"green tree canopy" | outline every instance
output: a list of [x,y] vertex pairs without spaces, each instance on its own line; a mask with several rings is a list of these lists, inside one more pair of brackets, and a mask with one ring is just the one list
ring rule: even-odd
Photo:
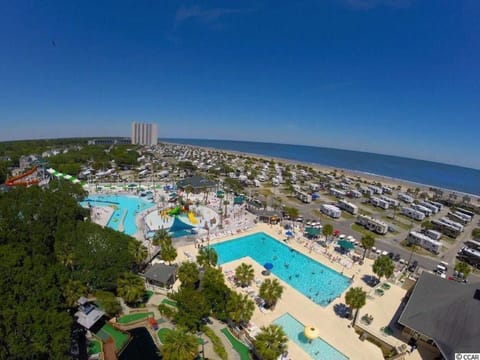
[[330,224],[324,224],[322,228],[322,233],[328,240],[328,237],[332,236],[333,234],[334,229],[332,225]]
[[197,357],[199,345],[195,336],[189,333],[183,329],[174,329],[168,333],[165,338],[165,342],[161,348],[161,353],[164,359],[173,360],[193,360]]
[[112,317],[120,313],[122,309],[120,303],[112,292],[97,290],[99,291],[95,292],[95,296],[101,308],[105,311],[107,315]]
[[363,307],[365,305],[366,301],[366,292],[360,287],[353,287],[349,289],[345,295],[345,301],[348,306],[352,309],[356,310],[355,315],[353,321],[353,326],[354,326],[357,318],[359,309]]
[[274,308],[277,302],[281,298],[283,291],[283,287],[277,279],[265,279],[262,283],[260,287],[259,294],[261,298],[265,300],[265,307],[270,308]]
[[187,261],[182,263],[178,269],[178,277],[181,283],[182,287],[187,287],[194,288],[199,280],[199,269],[196,263]]
[[364,260],[366,255],[367,250],[371,249],[374,245],[375,247],[375,239],[372,235],[368,234],[365,234],[361,239],[361,244],[364,249],[363,258]]
[[255,352],[259,355],[261,359],[266,360],[276,360],[288,349],[287,345],[288,339],[282,327],[281,326],[272,324],[266,327],[262,327],[260,333],[255,337],[254,344]]
[[186,287],[181,287],[179,291],[173,294],[173,299],[176,300],[178,309],[174,316],[176,323],[192,331],[200,331],[201,319],[209,315],[209,305],[205,297],[202,292]]
[[218,256],[214,248],[210,247],[204,247],[200,249],[196,259],[198,264],[202,267],[212,267],[216,266],[218,260]]
[[393,273],[395,266],[391,258],[385,255],[381,256],[379,256],[374,262],[373,267],[372,265],[373,271],[379,278],[380,279],[385,276],[387,278],[388,278],[393,275]]
[[177,251],[175,247],[173,245],[172,239],[169,235],[169,237],[165,237],[160,243],[160,248],[161,246],[159,257],[163,260],[169,262],[169,264],[176,259],[177,255]]
[[254,278],[255,276],[253,267],[250,265],[245,263],[241,263],[235,270],[235,275],[237,280],[243,288],[244,287],[249,286]]
[[118,296],[122,297],[127,303],[132,304],[141,301],[145,293],[145,285],[144,280],[140,277],[131,273],[126,272],[118,279],[117,292]]
[[240,294],[232,291],[227,303],[227,315],[229,319],[233,322],[238,325],[244,325],[248,323],[253,315],[255,308],[255,303],[245,294]]
[[209,267],[204,270],[204,275],[201,282],[201,289],[210,307],[210,309],[214,316],[221,320],[225,320],[227,318],[226,311],[226,307],[228,299],[231,295],[231,291],[225,283],[225,279],[221,270],[213,267]]

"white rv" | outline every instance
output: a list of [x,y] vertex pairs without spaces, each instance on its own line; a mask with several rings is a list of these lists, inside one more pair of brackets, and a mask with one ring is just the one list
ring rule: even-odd
[[465,231],[464,230],[464,226],[462,224],[452,220],[445,217],[444,217],[440,219],[440,220],[448,224],[452,227],[459,230],[461,232]]
[[398,192],[398,199],[404,202],[409,204],[413,203],[414,199],[413,197],[404,193],[400,192],[399,194]]
[[379,207],[385,210],[389,208],[390,203],[386,201],[377,197],[371,197],[370,199],[370,203],[374,206]]
[[389,205],[395,207],[399,206],[399,201],[391,198],[384,195],[383,195],[379,198],[389,203]]
[[439,241],[442,235],[440,232],[433,230],[429,229],[425,231],[425,235],[429,237],[434,240]]
[[411,207],[412,208],[423,213],[428,217],[432,215],[432,211],[428,208],[418,204],[412,204]]
[[401,213],[415,220],[420,221],[424,220],[425,216],[425,214],[419,211],[412,208],[406,207],[402,207],[401,209]]
[[383,235],[387,233],[388,231],[388,224],[380,220],[364,215],[358,215],[356,221],[356,223],[363,226],[367,229],[373,232]]
[[346,194],[352,198],[360,198],[362,195],[362,193],[356,190],[351,190]]
[[311,203],[312,199],[312,196],[309,194],[305,192],[298,190],[294,192],[296,193],[295,194],[296,198],[300,200],[305,203]]
[[355,205],[349,202],[342,200],[341,199],[338,203],[338,207],[343,210],[353,215],[356,215],[358,212],[358,207]]
[[339,218],[341,215],[341,210],[337,207],[333,205],[325,204],[323,204],[320,209],[322,213],[329,216],[333,218]]
[[374,194],[379,194],[379,195],[383,194],[383,189],[379,187],[372,185],[368,185],[368,188],[372,190]]
[[418,204],[424,207],[430,209],[433,214],[437,214],[440,210],[439,208],[425,201],[423,201]]
[[438,208],[440,212],[443,208],[443,204],[442,204],[438,202],[432,201],[428,200],[430,201],[425,201],[432,205]]
[[346,195],[346,193],[344,191],[333,188],[330,188],[329,190],[330,194],[335,196],[336,197],[341,199],[345,197]]
[[413,231],[411,232],[410,232],[406,239],[409,244],[416,244],[422,247],[427,250],[437,254],[439,253],[442,245],[441,242],[435,240],[423,234]]
[[431,222],[433,229],[438,231],[445,235],[446,235],[453,238],[457,237],[463,231],[456,227],[452,226],[452,225],[441,220],[433,219]]

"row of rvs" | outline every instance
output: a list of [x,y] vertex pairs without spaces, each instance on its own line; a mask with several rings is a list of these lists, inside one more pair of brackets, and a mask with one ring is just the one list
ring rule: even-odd
[[435,219],[431,220],[431,223],[434,230],[438,231],[447,236],[454,238],[461,234],[464,230],[464,226],[463,225],[445,217],[444,217],[440,219]]

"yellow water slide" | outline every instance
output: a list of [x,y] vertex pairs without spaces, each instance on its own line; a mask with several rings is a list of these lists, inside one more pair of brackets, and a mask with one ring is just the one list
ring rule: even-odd
[[198,222],[198,221],[193,212],[189,212],[188,215],[189,221],[193,224],[197,224]]

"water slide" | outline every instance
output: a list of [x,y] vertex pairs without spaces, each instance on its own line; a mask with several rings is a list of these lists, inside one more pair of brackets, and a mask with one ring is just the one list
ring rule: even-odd
[[33,167],[32,169],[26,172],[16,176],[10,178],[5,181],[5,185],[8,186],[27,186],[39,184],[40,180],[36,178],[32,178],[26,179],[22,181],[18,181],[33,175],[37,170],[37,167]]
[[198,221],[193,212],[189,212],[188,215],[188,217],[191,223],[196,225],[198,222]]

